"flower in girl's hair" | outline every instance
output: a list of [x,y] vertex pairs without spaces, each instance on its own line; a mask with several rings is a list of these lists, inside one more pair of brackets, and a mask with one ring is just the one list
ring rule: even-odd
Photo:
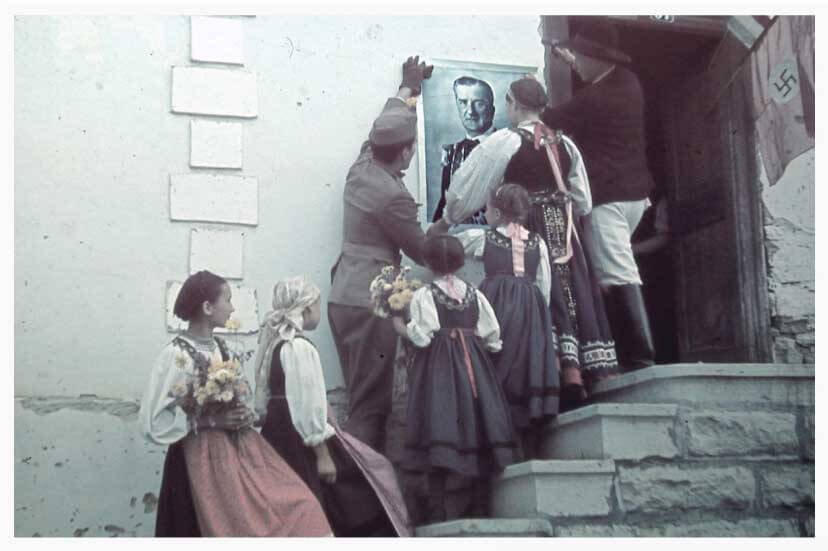
[[231,331],[238,331],[241,327],[241,322],[237,319],[233,318],[229,318],[225,324],[225,328]]

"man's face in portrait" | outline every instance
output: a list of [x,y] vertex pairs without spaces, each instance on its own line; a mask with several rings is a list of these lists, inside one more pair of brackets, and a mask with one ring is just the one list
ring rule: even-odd
[[455,97],[458,114],[464,127],[471,136],[475,136],[484,133],[492,126],[494,113],[493,98],[491,92],[484,84],[472,84],[468,85],[458,84],[455,88]]

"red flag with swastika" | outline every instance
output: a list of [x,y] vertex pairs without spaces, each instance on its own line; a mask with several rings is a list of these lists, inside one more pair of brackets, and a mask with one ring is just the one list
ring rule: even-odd
[[757,137],[767,175],[771,186],[777,181],[790,161],[814,146],[815,108],[814,86],[815,56],[814,44],[815,26],[815,16],[779,16],[773,22],[758,47],[750,56],[747,62],[750,68],[753,103],[753,116],[756,121]]

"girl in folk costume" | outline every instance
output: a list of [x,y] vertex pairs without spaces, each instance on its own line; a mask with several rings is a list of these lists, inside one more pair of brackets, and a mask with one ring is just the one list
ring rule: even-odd
[[487,299],[471,285],[453,275],[464,263],[463,245],[454,236],[440,235],[427,239],[424,246],[424,261],[436,276],[433,282],[415,291],[410,306],[411,320],[406,324],[399,316],[392,319],[399,334],[409,339],[418,349],[409,373],[407,421],[403,467],[411,473],[428,473],[428,514],[430,522],[439,522],[448,518],[445,500],[446,485],[470,488],[472,507],[449,516],[487,516],[489,476],[520,460],[520,454],[505,398],[487,351],[499,351],[502,345],[497,320]]
[[329,412],[323,371],[317,349],[304,333],[318,327],[320,319],[320,289],[305,277],[294,277],[279,282],[274,286],[272,307],[261,327],[256,362],[256,411],[263,420],[261,434],[300,476],[321,502],[336,536],[409,536],[407,514],[393,468],[389,461],[365,444],[340,429]]
[[491,191],[506,181],[520,185],[528,191],[532,205],[526,223],[527,228],[541,236],[549,249],[552,267],[559,277],[563,287],[566,309],[551,312],[556,321],[568,315],[574,334],[559,334],[560,345],[563,350],[576,350],[579,361],[579,368],[562,366],[561,411],[577,407],[586,397],[585,387],[601,379],[615,375],[618,371],[615,349],[600,291],[591,276],[578,231],[580,217],[591,211],[591,195],[586,171],[578,149],[571,140],[560,132],[549,129],[540,119],[540,112],[549,100],[543,88],[534,78],[526,77],[512,83],[506,95],[507,114],[514,127],[497,131],[473,151],[454,175],[452,186],[447,193],[446,216],[431,233],[447,230],[447,225],[461,219],[483,206]]
[[[202,271],[190,276],[183,285],[174,304],[174,314],[189,323],[187,331],[177,337],[163,349],[154,366],[140,408],[139,417],[143,435],[155,443],[170,446],[166,459],[159,500],[156,536],[330,536],[332,531],[318,501],[298,476],[260,435],[250,427],[256,414],[248,406],[253,396],[236,357],[236,392],[231,401],[212,409],[194,409],[193,403],[206,404],[202,391],[209,393],[211,380],[196,393],[194,382],[207,371],[216,375],[230,358],[225,343],[213,335],[213,328],[225,326],[233,310],[230,288],[224,279],[207,271]],[[231,366],[221,376],[230,376]],[[187,393],[192,384],[194,395]]]
[[555,311],[564,311],[565,302],[561,285],[556,272],[551,272],[547,247],[541,236],[523,227],[531,204],[527,191],[517,184],[504,184],[493,192],[487,204],[486,217],[491,229],[469,229],[455,235],[463,244],[467,255],[482,259],[486,276],[478,287],[492,305],[500,325],[503,344],[501,352],[493,357],[495,369],[510,407],[513,425],[521,433],[524,459],[538,457],[538,444],[543,424],[559,413],[560,365],[577,369],[578,357],[572,348],[558,352],[556,334],[573,335],[568,316],[553,319],[549,308],[550,300],[556,304]]

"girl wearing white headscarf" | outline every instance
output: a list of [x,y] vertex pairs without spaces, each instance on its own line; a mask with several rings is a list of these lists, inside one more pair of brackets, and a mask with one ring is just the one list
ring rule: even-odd
[[336,536],[381,536],[408,535],[407,514],[391,464],[383,457],[350,435],[341,431],[329,412],[323,371],[317,349],[304,333],[318,327],[321,315],[319,288],[306,277],[298,276],[277,282],[273,291],[272,309],[266,316],[261,328],[255,364],[256,381],[255,408],[262,422],[262,434],[316,495],[323,507]]

